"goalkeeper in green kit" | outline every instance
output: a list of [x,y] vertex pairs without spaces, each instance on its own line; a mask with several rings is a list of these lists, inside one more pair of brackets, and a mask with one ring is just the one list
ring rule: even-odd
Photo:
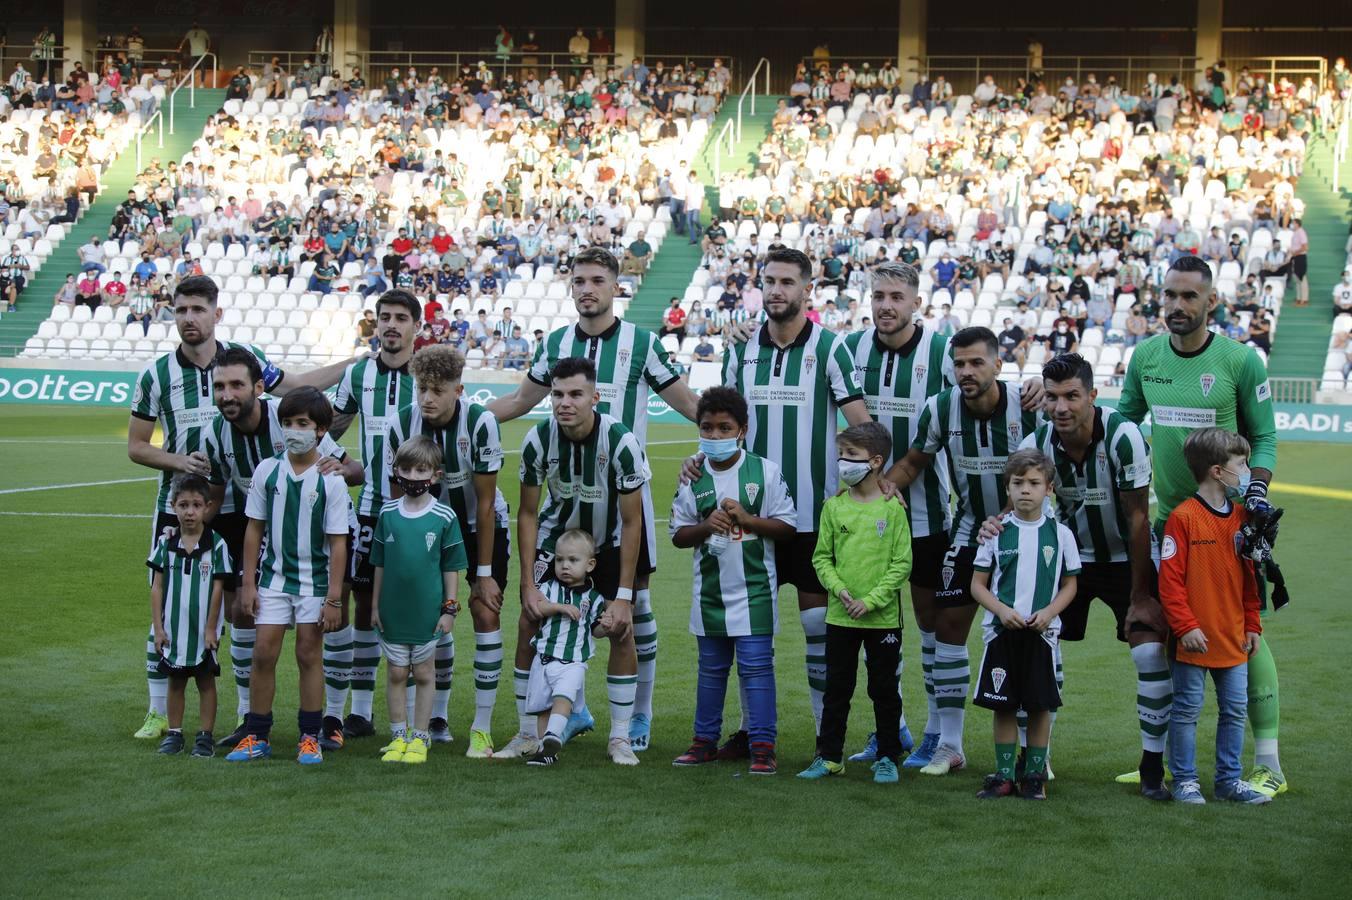
[[[1139,424],[1150,413],[1154,487],[1158,500],[1154,523],[1158,535],[1171,511],[1194,493],[1195,485],[1181,450],[1188,434],[1199,427],[1219,427],[1242,434],[1251,443],[1251,479],[1244,489],[1244,504],[1248,512],[1242,552],[1257,564],[1269,560],[1280,514],[1266,499],[1276,460],[1276,431],[1270,386],[1264,363],[1252,347],[1208,331],[1206,324],[1217,302],[1209,266],[1199,257],[1183,256],[1172,264],[1164,279],[1162,309],[1170,334],[1156,336],[1137,346],[1129,365],[1118,409],[1128,419]],[[1271,797],[1288,789],[1278,758],[1279,705],[1276,667],[1265,636],[1248,662],[1248,715],[1255,737],[1255,768],[1247,779],[1253,788]]]

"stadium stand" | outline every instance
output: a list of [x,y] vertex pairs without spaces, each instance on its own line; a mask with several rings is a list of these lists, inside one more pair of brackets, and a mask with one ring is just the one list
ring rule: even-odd
[[[87,355],[145,359],[173,343],[166,302],[176,278],[201,272],[220,285],[224,337],[255,343],[289,364],[319,363],[350,356],[361,312],[388,286],[410,287],[447,311],[487,312],[498,329],[517,321],[527,335],[574,320],[564,278],[570,257],[587,244],[603,244],[624,260],[623,281],[636,288],[666,236],[670,209],[657,201],[660,173],[698,155],[727,81],[695,71],[646,92],[639,72],[623,78],[611,68],[601,81],[588,69],[574,90],[553,77],[495,84],[470,71],[448,86],[435,71],[389,78],[382,89],[326,76],[315,85],[288,86],[281,101],[255,79],[248,100],[228,99],[182,159],[149,165],[111,218],[108,269],[131,275],[129,311],[56,307],[23,352],[29,357],[70,354],[71,340]],[[457,335],[472,365],[501,363],[508,332],[497,342]],[[686,90],[697,99],[683,115],[671,97]]]
[[[729,173],[716,188],[725,242],[711,243],[680,304],[706,330],[724,333],[735,318],[759,312],[726,286],[730,274],[740,286],[775,241],[806,250],[817,266],[816,313],[827,326],[843,330],[867,326],[870,267],[887,258],[919,264],[925,319],[946,332],[974,323],[1012,332],[1004,376],[1015,379],[1059,350],[1076,349],[1095,363],[1100,384],[1114,383],[1140,338],[1163,329],[1155,294],[1170,261],[1185,252],[1209,260],[1223,302],[1211,327],[1254,344],[1267,359],[1288,294],[1292,225],[1306,210],[1297,190],[1309,142],[1322,137],[1334,115],[1334,90],[1241,76],[1219,95],[1150,81],[1139,97],[1125,94],[1112,82],[1062,86],[1053,99],[1042,86],[1021,85],[1007,93],[990,78],[972,93],[944,100],[884,90],[875,75],[858,74],[846,63],[833,73],[800,71],[751,170]],[[688,362],[697,333],[668,337]],[[1054,335],[1058,322],[1068,325],[1069,340]]]

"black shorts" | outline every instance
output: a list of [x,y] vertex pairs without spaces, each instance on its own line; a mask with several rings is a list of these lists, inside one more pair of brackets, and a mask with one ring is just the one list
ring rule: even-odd
[[950,540],[947,532],[940,532],[923,537],[913,537],[911,542],[912,556],[912,567],[909,580],[911,586],[932,589],[936,589],[940,586],[945,555],[950,547]]
[[[1073,601],[1060,615],[1061,628],[1060,640],[1079,641],[1085,638],[1090,605],[1095,598],[1102,600],[1113,613],[1115,620],[1115,633],[1119,641],[1126,641],[1126,616],[1129,609],[1132,582],[1130,562],[1110,562],[1106,563],[1084,563],[1077,579],[1077,592]],[[1151,632],[1144,625],[1132,625],[1132,631]]]
[[244,539],[249,520],[243,512],[219,513],[211,523],[212,530],[221,536],[227,545],[231,560],[233,579],[226,582],[225,586],[226,590],[235,590],[239,584],[243,573],[243,557]]
[[639,549],[639,554],[636,569],[636,580],[656,571],[655,544],[655,532],[651,541],[649,532],[656,528],[649,507],[651,503],[651,493],[646,484],[644,489],[646,494],[641,521]]
[[827,591],[818,578],[812,559],[817,543],[817,532],[797,532],[792,540],[777,543],[775,550],[775,562],[780,585],[792,585],[801,593],[825,595]]
[[151,545],[152,551],[162,538],[166,538],[171,532],[177,530],[180,522],[175,514],[157,510],[155,516]]
[[955,545],[948,547],[940,561],[938,582],[935,587],[935,602],[939,608],[958,608],[976,604],[971,592],[976,547]]
[[985,645],[979,677],[972,699],[974,705],[998,711],[1055,711],[1061,704],[1060,691],[1056,682],[1055,655],[1051,645],[1037,632],[1030,629],[1019,629],[1000,633]]
[[202,659],[196,665],[179,667],[170,665],[162,656],[158,664],[159,674],[172,678],[193,678],[206,675],[214,677],[219,676],[221,671],[216,651],[208,650],[204,654]]
[[[506,591],[510,554],[510,533],[506,527],[496,527],[494,533],[492,565],[492,576],[500,590]],[[469,559],[469,574],[472,582],[477,568],[478,551],[477,536],[475,532],[465,531],[462,535],[467,559]]]
[[[592,585],[599,594],[608,600],[614,599],[620,585],[620,547],[609,547],[596,551],[596,565],[590,576]],[[553,568],[555,555],[552,551],[538,550],[533,569],[533,577],[537,586],[556,580]]]
[[357,520],[358,524],[355,532],[349,535],[349,554],[348,581],[354,589],[368,594],[373,588],[374,566],[369,562],[377,516],[367,515],[358,515]]

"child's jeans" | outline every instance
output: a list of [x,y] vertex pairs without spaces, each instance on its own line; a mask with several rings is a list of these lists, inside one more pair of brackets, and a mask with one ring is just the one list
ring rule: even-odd
[[734,637],[697,636],[699,657],[697,695],[695,717],[695,737],[716,742],[721,734],[724,703],[730,670],[735,655],[750,742],[774,743],[777,735],[776,702],[772,635]]
[[1172,665],[1173,701],[1169,726],[1169,764],[1175,783],[1198,780],[1196,760],[1196,728],[1203,702],[1208,672],[1215,684],[1218,709],[1216,744],[1215,784],[1227,785],[1241,778],[1241,759],[1244,741],[1247,710],[1247,662],[1228,668],[1207,668],[1176,661]]

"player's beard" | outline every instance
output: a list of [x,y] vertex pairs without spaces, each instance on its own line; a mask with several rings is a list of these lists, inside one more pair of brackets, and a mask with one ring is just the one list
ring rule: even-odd
[[1186,317],[1178,319],[1172,316],[1166,318],[1166,325],[1171,333],[1181,336],[1186,336],[1195,332],[1200,328],[1204,327],[1206,321],[1205,316],[1197,319]]
[[219,408],[222,415],[228,422],[235,423],[245,421],[251,417],[257,402],[256,398],[251,397],[241,400],[222,403]]
[[580,307],[577,310],[579,318],[595,318],[603,316],[610,312],[613,307],[613,297],[607,298],[597,294],[594,299],[594,306],[588,309],[584,309]]
[[381,348],[383,352],[393,355],[399,354],[410,345],[410,341],[402,332],[394,335],[382,334],[381,341]]
[[791,321],[799,315],[802,309],[802,299],[796,300],[787,300],[783,309],[777,313],[771,310],[769,304],[765,304],[765,311],[768,318],[778,323],[782,323]]

